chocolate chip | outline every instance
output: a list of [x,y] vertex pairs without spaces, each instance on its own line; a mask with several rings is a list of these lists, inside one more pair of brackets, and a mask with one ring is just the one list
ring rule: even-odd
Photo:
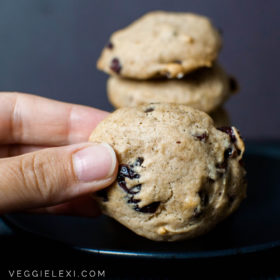
[[199,135],[195,135],[194,137],[198,140],[204,142],[206,142],[207,138],[208,140],[208,135],[205,131],[203,134]]
[[177,144],[181,144],[181,141],[176,141]]
[[217,129],[223,132],[228,134],[230,137],[232,143],[236,142],[236,138],[234,134],[234,132],[232,128],[233,127],[221,127],[217,128]]
[[110,65],[110,69],[116,73],[119,74],[122,68],[122,67],[118,58],[113,58]]
[[147,113],[154,111],[154,108],[150,107],[148,108],[146,108],[144,112]]
[[106,48],[111,49],[115,48],[114,47],[113,43],[112,42],[108,42],[108,45],[107,43]]
[[103,189],[101,190],[96,192],[96,195],[99,197],[103,198],[103,202],[108,202],[109,198],[108,200],[108,196],[107,189]]
[[238,89],[238,84],[235,78],[233,77],[229,77],[228,80],[231,93],[232,92],[236,92]]
[[140,209],[138,205],[134,207],[135,210],[143,213],[155,213],[158,208],[160,204],[160,202],[154,202],[152,203],[141,208]]

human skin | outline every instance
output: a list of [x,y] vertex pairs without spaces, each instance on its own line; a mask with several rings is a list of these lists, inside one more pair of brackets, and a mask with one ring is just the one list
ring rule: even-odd
[[91,197],[94,192],[108,186],[114,181],[117,171],[117,161],[114,150],[106,143],[97,144],[87,142],[89,135],[99,122],[107,116],[107,112],[85,106],[65,103],[29,94],[10,92],[0,92],[0,214],[18,211],[94,216],[100,212]]

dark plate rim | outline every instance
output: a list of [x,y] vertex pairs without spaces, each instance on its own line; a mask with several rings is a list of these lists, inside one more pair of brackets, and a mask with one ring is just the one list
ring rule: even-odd
[[75,246],[48,236],[31,231],[17,224],[10,215],[4,215],[2,218],[5,223],[12,229],[17,232],[30,234],[40,238],[55,242],[59,242],[61,244],[74,249],[75,250],[95,255],[99,255],[111,257],[125,257],[134,258],[157,259],[198,259],[202,258],[204,259],[218,257],[222,257],[238,255],[254,253],[263,251],[275,248],[280,246],[280,240],[260,244],[256,245],[246,246],[235,248],[231,248],[223,250],[217,250],[194,252],[167,252],[169,251],[163,252],[152,251],[140,252],[142,251],[137,252],[128,250],[121,250],[99,249],[95,249],[83,247]]
[[280,246],[280,240],[277,241],[271,242],[256,245],[233,248],[222,250],[203,251],[197,252],[159,252],[153,251],[141,252],[137,252],[126,250],[107,250],[86,248],[73,246],[74,249],[93,254],[98,254],[108,256],[112,256],[119,257],[117,256],[138,258],[165,259],[196,259],[205,258],[203,259],[218,257],[222,257],[254,253],[263,251],[275,248]]

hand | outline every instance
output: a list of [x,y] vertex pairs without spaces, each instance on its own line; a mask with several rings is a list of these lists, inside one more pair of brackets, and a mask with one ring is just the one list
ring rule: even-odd
[[1,92],[0,97],[0,214],[16,211],[28,210],[34,212],[43,212],[85,215],[89,216],[96,215],[98,211],[91,194],[96,191],[109,185],[114,181],[117,171],[117,160],[113,149],[107,144],[97,144],[86,142],[91,132],[101,120],[107,116],[106,112],[85,106],[69,104],[27,94]]

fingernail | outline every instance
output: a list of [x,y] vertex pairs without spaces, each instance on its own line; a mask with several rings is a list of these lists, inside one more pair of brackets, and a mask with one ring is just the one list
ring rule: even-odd
[[76,152],[73,156],[73,160],[74,168],[77,178],[81,181],[85,182],[89,182],[101,180],[108,178],[113,175],[115,169],[116,161],[116,156],[114,151],[111,146],[105,143],[99,144],[94,144]]

